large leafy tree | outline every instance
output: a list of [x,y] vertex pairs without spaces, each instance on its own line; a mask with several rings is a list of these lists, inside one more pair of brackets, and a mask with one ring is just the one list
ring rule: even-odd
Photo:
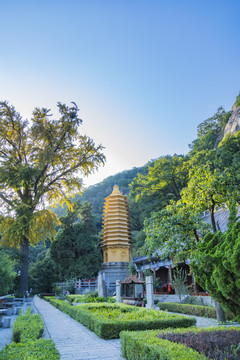
[[158,212],[153,212],[150,218],[144,220],[144,231],[146,235],[146,239],[142,251],[147,252],[149,255],[160,249],[162,257],[168,257],[177,262],[181,262],[191,258],[192,254],[203,235],[209,231],[209,225],[203,222],[200,216],[193,211],[190,206],[188,206],[180,200],[177,202],[173,202],[164,209]]
[[187,182],[188,174],[188,170],[186,165],[188,158],[183,156],[173,155],[175,156],[169,156],[161,157],[155,161],[153,165],[149,165],[148,170],[148,175],[143,175],[139,174],[130,185],[130,192],[131,196],[135,196],[136,200],[139,201],[145,198],[151,202],[154,200],[155,206],[155,210],[157,205],[159,210],[169,204],[170,200],[179,200],[182,188],[186,186]]
[[91,204],[87,202],[81,204],[78,200],[74,205],[73,211],[68,211],[66,216],[60,218],[62,224],[61,225],[55,240],[51,246],[51,256],[56,265],[57,280],[62,281],[74,278],[88,278],[96,275],[101,265],[101,251],[94,219],[92,212],[92,208]]
[[69,107],[58,102],[58,108],[60,115],[58,120],[53,119],[48,108],[35,108],[30,121],[23,120],[14,107],[5,102],[0,102],[0,194],[2,214],[0,225],[1,237],[1,242],[11,246],[16,246],[20,248],[21,264],[20,292],[24,294],[28,287],[28,254],[29,244],[34,245],[42,239],[52,238],[55,233],[55,226],[58,222],[57,217],[51,210],[44,208],[49,204],[66,202],[70,206],[69,196],[82,191],[82,176],[86,176],[98,168],[105,160],[101,145],[96,146],[91,138],[80,134],[79,126],[82,122],[78,115],[78,106],[74,103]]
[[230,205],[230,203],[233,198],[237,199],[239,195],[239,189],[237,185],[238,180],[231,170],[227,168],[223,171],[213,167],[212,164],[207,163],[206,165],[197,167],[190,172],[190,179],[186,188],[183,189],[181,194],[183,203],[192,209],[193,213],[198,214],[206,210],[208,210],[210,214],[213,233],[217,231],[217,226],[215,218],[215,212],[217,207],[220,207],[226,204]]

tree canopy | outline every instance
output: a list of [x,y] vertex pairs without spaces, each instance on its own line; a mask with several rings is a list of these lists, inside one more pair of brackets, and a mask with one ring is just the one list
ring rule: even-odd
[[92,139],[85,135],[80,135],[79,126],[83,121],[78,117],[78,106],[74,103],[69,107],[61,103],[57,104],[60,115],[59,120],[54,120],[48,109],[44,108],[35,108],[30,121],[23,120],[14,107],[5,102],[0,102],[0,194],[2,214],[0,224],[1,242],[13,246],[19,246],[22,263],[20,289],[23,294],[28,288],[27,278],[28,272],[28,244],[35,245],[40,239],[52,238],[55,233],[55,225],[59,223],[55,214],[45,206],[59,202],[61,205],[65,202],[71,207],[69,196],[83,190],[82,176],[86,176],[98,168],[105,160],[101,145],[95,145]]
[[94,220],[92,213],[92,207],[90,203],[78,201],[74,203],[73,211],[68,211],[66,216],[60,218],[62,224],[61,225],[55,240],[51,246],[51,256],[55,263],[57,280],[59,281],[68,280],[74,278],[79,278],[92,277],[96,275],[101,265],[101,251]]

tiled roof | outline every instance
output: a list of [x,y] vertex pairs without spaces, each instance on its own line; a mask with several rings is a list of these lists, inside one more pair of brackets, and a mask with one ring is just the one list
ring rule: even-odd
[[138,275],[131,275],[129,276],[125,279],[125,280],[120,283],[123,284],[129,284],[133,283],[138,284],[144,284],[144,281],[140,280],[137,276]]

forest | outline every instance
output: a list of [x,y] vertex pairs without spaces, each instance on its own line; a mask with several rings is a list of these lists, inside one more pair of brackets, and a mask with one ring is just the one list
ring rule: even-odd
[[[192,266],[202,287],[209,290],[227,308],[236,313],[240,296],[240,275],[238,265],[240,261],[240,228],[237,215],[240,199],[240,130],[239,122],[240,99],[239,93],[231,110],[226,111],[220,106],[216,113],[198,125],[196,138],[189,145],[189,153],[162,156],[150,161],[142,167],[126,170],[86,189],[82,195],[71,192],[73,204],[72,208],[67,202],[56,200],[56,206],[46,209],[53,214],[55,236],[52,231],[43,233],[46,238],[33,242],[29,249],[29,287],[34,293],[54,291],[55,282],[81,278],[90,278],[96,276],[102,262],[101,239],[102,216],[104,200],[112,191],[113,186],[117,184],[122,192],[128,199],[132,236],[133,257],[142,254],[152,255],[156,250],[161,249],[162,253],[174,261],[192,260]],[[0,269],[0,293],[19,292],[19,278],[18,273],[22,263],[18,244],[2,241],[0,253],[0,261],[3,265]],[[228,231],[222,235],[215,218],[216,209],[227,207],[230,211]],[[225,130],[230,118],[239,123],[234,131]],[[235,287],[234,291],[228,284],[225,288],[226,278],[234,278]],[[204,211],[208,211],[211,220],[210,224],[203,221],[202,215]],[[2,238],[7,225],[2,214],[1,229]],[[99,149],[95,148],[99,161],[104,161]],[[206,265],[215,263],[213,267],[206,272]],[[213,290],[216,284],[222,284],[217,292]],[[2,176],[1,183],[5,181]],[[231,302],[227,301],[231,297]]]

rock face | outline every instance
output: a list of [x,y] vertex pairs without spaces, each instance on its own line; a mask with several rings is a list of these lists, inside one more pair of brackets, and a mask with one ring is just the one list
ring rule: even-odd
[[224,130],[224,136],[225,138],[226,134],[231,133],[233,134],[240,130],[240,107],[236,108],[238,109],[235,108],[235,111],[233,107],[233,111],[234,110],[232,114],[227,123]]

